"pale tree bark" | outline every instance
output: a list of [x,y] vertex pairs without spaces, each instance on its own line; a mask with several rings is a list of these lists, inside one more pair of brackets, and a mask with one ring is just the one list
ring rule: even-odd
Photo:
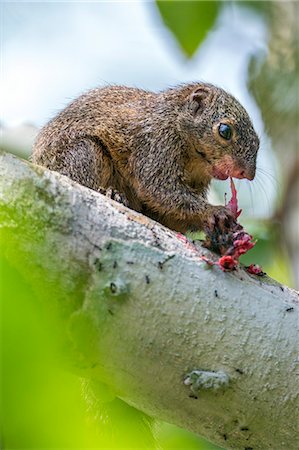
[[41,288],[41,278],[46,285],[46,296],[53,307],[58,306],[66,326],[65,338],[74,368],[83,376],[108,384],[123,400],[154,417],[178,425],[201,435],[225,448],[236,449],[297,449],[299,440],[298,425],[298,401],[299,387],[296,375],[296,362],[298,351],[298,293],[269,279],[250,276],[242,268],[233,273],[224,273],[218,267],[209,268],[198,256],[207,250],[186,245],[174,233],[157,223],[99,194],[81,186],[56,173],[32,166],[11,155],[3,154],[0,160],[0,195],[1,231],[9,243],[5,251],[7,256],[33,285],[37,293]]

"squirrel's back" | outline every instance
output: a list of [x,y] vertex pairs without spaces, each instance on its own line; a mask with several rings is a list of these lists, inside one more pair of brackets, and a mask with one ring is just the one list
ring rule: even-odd
[[88,187],[96,190],[112,188],[125,196],[130,207],[150,216],[176,230],[198,229],[214,217],[226,217],[229,213],[221,207],[214,207],[206,202],[206,192],[212,178],[225,179],[231,177],[254,179],[259,141],[247,112],[234,97],[218,87],[203,83],[192,83],[175,87],[159,93],[154,93],[140,89],[121,86],[111,86],[94,89],[82,95],[72,102],[41,130],[34,146],[32,160],[36,163],[59,172]]
[[97,137],[101,139],[106,146],[118,147],[124,145],[124,134],[128,126],[138,119],[142,110],[147,109],[157,94],[138,89],[122,86],[110,86],[106,87],[93,89],[83,94],[73,101],[55,117],[46,124],[40,132],[34,145],[33,150],[32,159],[34,163],[45,165],[51,168],[49,164],[53,153],[61,151],[62,147],[68,147],[73,141],[87,137]]

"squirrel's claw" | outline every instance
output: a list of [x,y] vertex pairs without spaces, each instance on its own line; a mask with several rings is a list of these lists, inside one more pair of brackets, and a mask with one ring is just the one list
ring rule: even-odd
[[115,190],[111,187],[110,187],[106,189],[102,188],[99,188],[98,190],[101,194],[105,195],[109,198],[122,204],[127,207],[129,206],[129,203],[125,195]]
[[208,216],[204,226],[204,230],[209,234],[216,232],[224,233],[236,228],[237,224],[234,218],[232,212],[228,208],[220,206],[218,208],[217,206],[212,208],[212,213]]

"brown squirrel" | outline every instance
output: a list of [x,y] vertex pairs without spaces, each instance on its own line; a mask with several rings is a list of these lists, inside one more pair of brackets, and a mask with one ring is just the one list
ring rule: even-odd
[[94,89],[82,95],[71,103],[41,130],[34,145],[32,158],[33,162],[66,175],[78,183],[101,192],[105,189],[113,193],[119,193],[127,206],[152,218],[172,229],[182,232],[212,227],[217,223],[225,227],[233,221],[231,212],[223,206],[211,206],[206,199],[208,187],[212,177],[223,180],[232,177],[254,179],[257,153],[259,146],[259,140],[246,111],[235,98],[223,90],[210,84],[194,83],[180,86],[158,93],[122,86],[112,86]]

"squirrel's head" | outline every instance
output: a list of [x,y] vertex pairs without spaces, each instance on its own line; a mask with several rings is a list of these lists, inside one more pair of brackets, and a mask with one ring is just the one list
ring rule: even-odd
[[219,88],[208,84],[195,85],[191,93],[189,92],[184,104],[182,114],[179,115],[179,128],[189,143],[192,154],[190,159],[194,168],[197,164],[202,172],[203,168],[207,177],[212,177],[223,180],[231,177],[253,179],[255,175],[257,153],[259,146],[259,139],[254,129],[250,119],[246,111],[238,101],[231,95]]

